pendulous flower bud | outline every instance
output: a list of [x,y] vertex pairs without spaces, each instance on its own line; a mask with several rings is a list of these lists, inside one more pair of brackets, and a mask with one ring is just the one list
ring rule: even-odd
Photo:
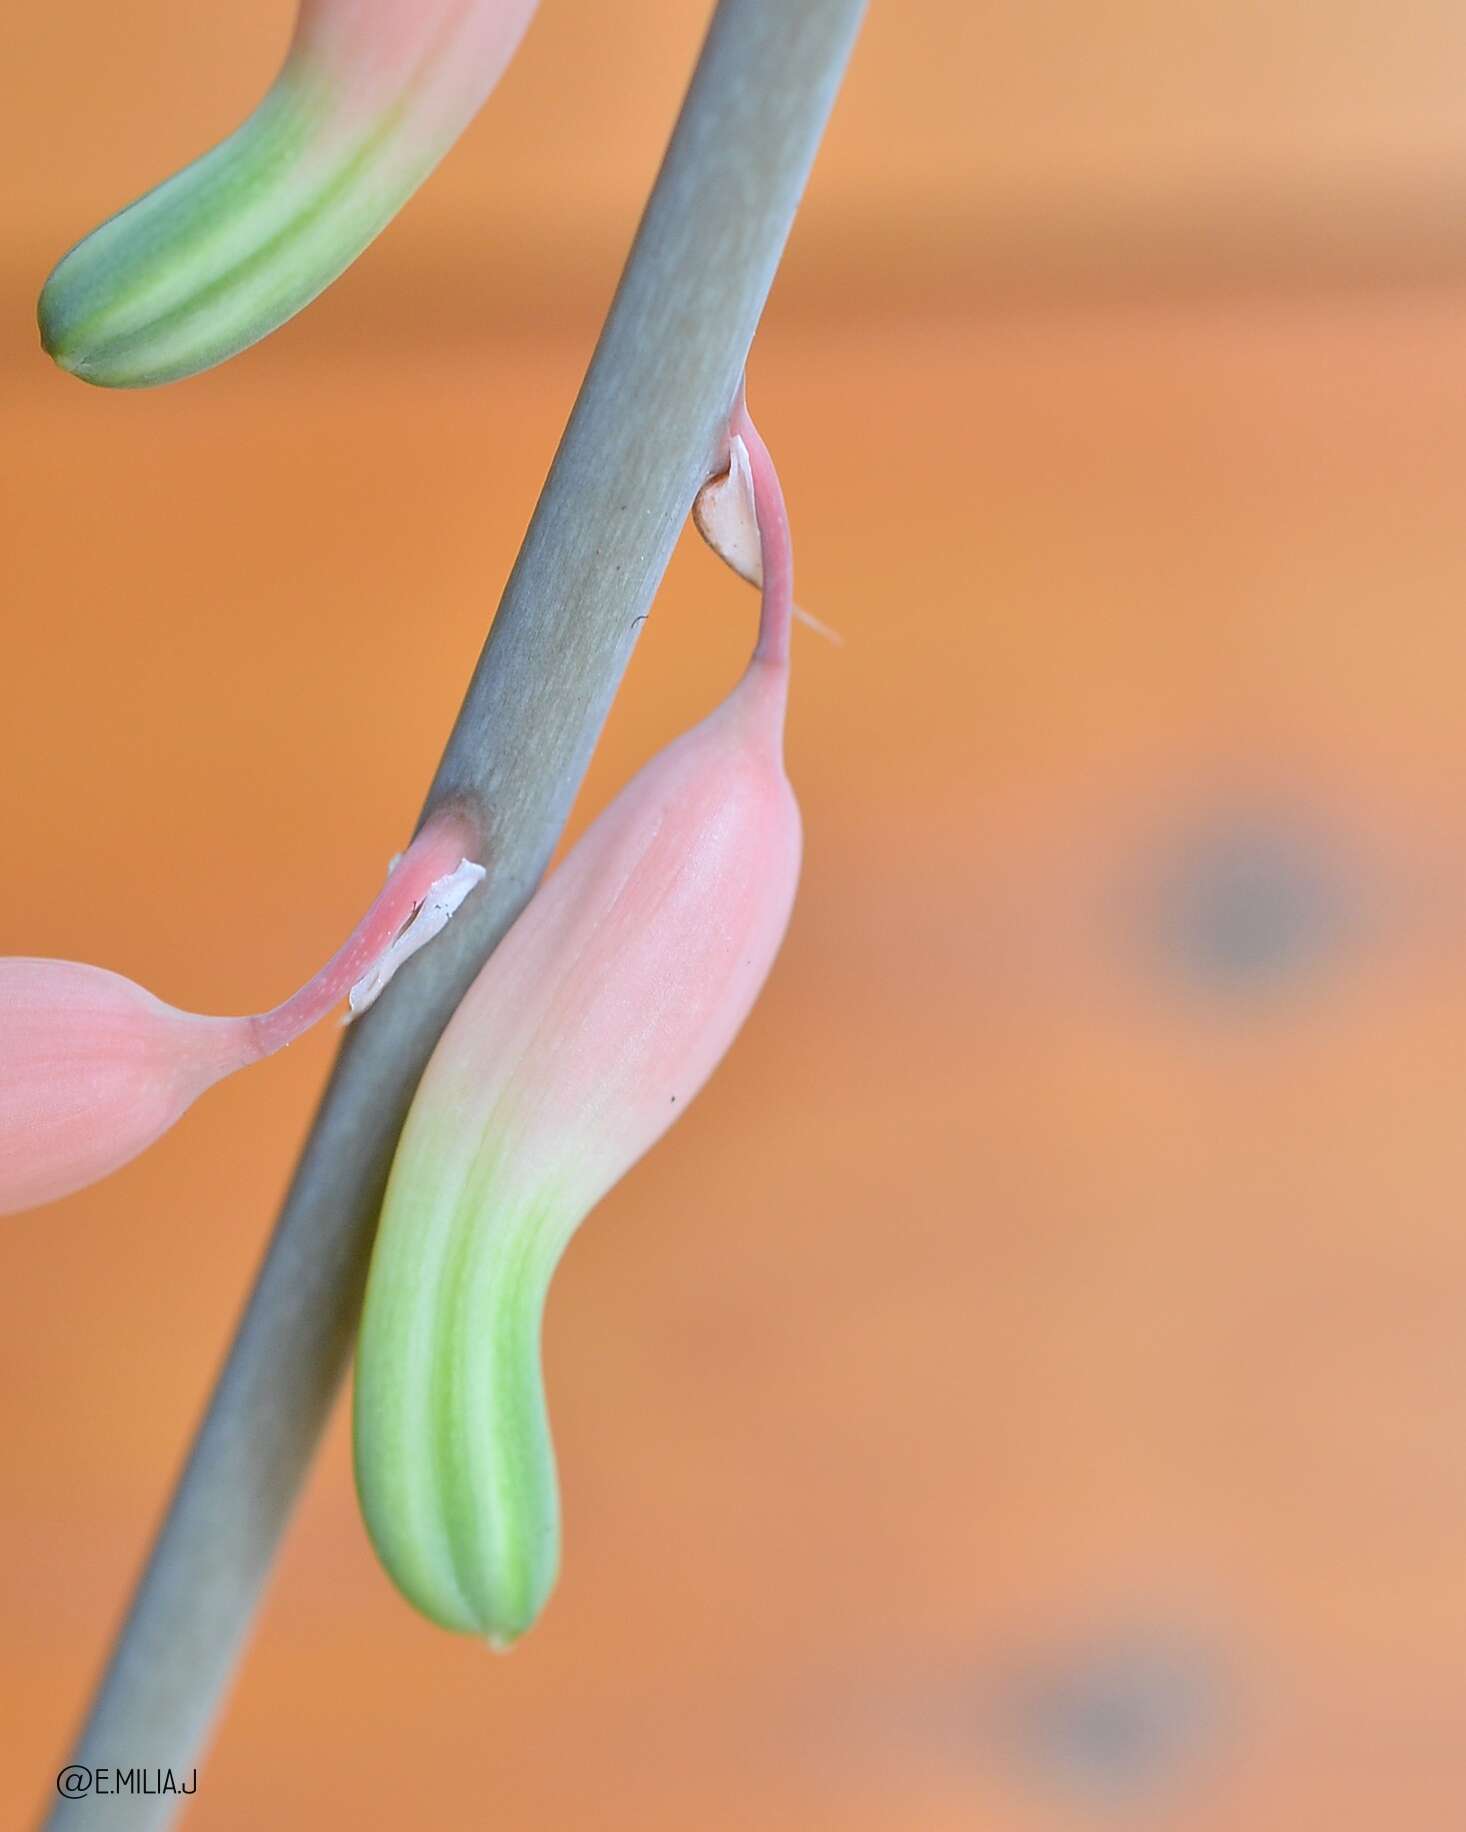
[[205,1089],[225,1076],[286,1046],[348,996],[353,1015],[371,1003],[398,965],[442,927],[485,871],[464,857],[472,830],[456,813],[431,819],[397,863],[373,907],[327,966],[285,1003],[264,1014],[241,1017],[204,1016],[177,1010],[122,975],[67,960],[0,958],[0,1214],[29,1208],[80,1189],[130,1161],[170,1127]]
[[439,162],[491,92],[531,19],[536,0],[303,0],[283,70],[255,111],[230,137],[100,226],[62,258],[45,284],[37,309],[43,346],[59,365],[93,384],[142,388],[195,374],[256,343],[316,297],[367,247]]
[[553,1269],[582,1218],[685,1109],[733,1041],[766,978],[787,927],[801,860],[800,816],[782,762],[791,597],[790,545],[782,497],[768,454],[740,407],[733,446],[750,460],[765,581],[758,648],[738,687],[716,712],[653,759],[608,806],[531,901],[487,963],[442,1037],[419,1086],[393,1165],[370,1271],[355,1374],[355,1455],[358,1490],[368,1530],[386,1570],[412,1603],[440,1625],[507,1644],[534,1623],[555,1580],[559,1557],[558,1491],[540,1370],[541,1318]]

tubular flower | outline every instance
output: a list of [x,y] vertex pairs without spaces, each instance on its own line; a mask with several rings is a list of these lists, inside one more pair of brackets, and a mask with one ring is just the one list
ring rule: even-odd
[[759,642],[745,675],[723,706],[651,761],[603,812],[528,905],[482,971],[442,1037],[421,1082],[396,1154],[371,1265],[355,1373],[355,1453],[358,1490],[368,1531],[390,1576],[414,1605],[440,1625],[507,1644],[533,1624],[554,1584],[559,1558],[558,1492],[540,1369],[541,1318],[553,1269],[583,1217],[684,1110],[731,1044],[766,978],[787,927],[800,865],[800,816],[782,762],[791,600],[790,548],[782,495],[766,450],[740,408],[733,442],[751,461],[765,579]]
[[456,814],[430,820],[395,866],[379,898],[329,964],[285,1003],[263,1014],[241,1017],[202,1016],[176,1009],[118,973],[70,961],[0,958],[0,1214],[31,1207],[83,1188],[134,1158],[174,1123],[211,1084],[289,1044],[347,996],[353,1015],[371,1003],[398,965],[442,927],[485,872],[464,857],[470,829]]
[[63,368],[101,386],[140,387],[182,378],[214,365],[265,337],[318,295],[366,248],[442,158],[490,93],[527,27],[536,0],[303,0],[283,69],[255,112],[230,137],[100,226],[61,260],[44,286],[38,312],[43,346]]

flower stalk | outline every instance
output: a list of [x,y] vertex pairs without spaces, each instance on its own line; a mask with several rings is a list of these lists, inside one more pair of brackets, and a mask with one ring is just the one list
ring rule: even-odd
[[402,959],[434,937],[485,871],[464,854],[473,841],[470,826],[448,810],[426,824],[394,867],[384,889],[336,955],[294,995],[270,1011],[250,1016],[208,1016],[178,1010],[117,973],[72,961],[0,957],[0,1215],[28,1208],[83,1188],[131,1160],[174,1124],[202,1093],[219,1080],[286,1047],[346,998],[354,1011],[365,1009]]

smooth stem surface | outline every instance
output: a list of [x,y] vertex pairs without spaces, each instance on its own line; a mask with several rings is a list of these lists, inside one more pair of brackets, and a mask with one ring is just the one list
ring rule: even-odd
[[[485,828],[489,877],[436,942],[406,966],[373,1009],[348,1031],[256,1283],[75,1752],[78,1764],[192,1767],[235,1667],[279,1542],[350,1355],[377,1213],[399,1129],[430,1050],[469,984],[544,872],[634,641],[697,489],[717,466],[745,357],[858,26],[864,0],[721,0],[605,327],[427,801],[430,810],[457,798]],[[165,1825],[178,1803],[168,1797],[116,1796],[105,1803],[109,1832]],[[58,1803],[49,1823],[66,1830],[97,1820],[96,1802]]]

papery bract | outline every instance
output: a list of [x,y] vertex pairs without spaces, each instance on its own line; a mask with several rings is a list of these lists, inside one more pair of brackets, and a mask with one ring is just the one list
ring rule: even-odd
[[653,759],[602,813],[531,902],[487,963],[442,1037],[417,1092],[391,1174],[370,1272],[354,1388],[356,1472],[365,1521],[384,1566],[409,1599],[439,1624],[508,1643],[534,1622],[556,1577],[559,1545],[557,1484],[540,1374],[540,1322],[552,1270],[581,1219],[684,1110],[732,1042],[761,988],[786,930],[800,865],[800,817],[782,762],[790,591],[788,530],[774,471],[750,424],[737,422],[752,457],[766,582],[759,648],[738,688],[716,712]]
[[382,894],[332,961],[285,1004],[253,1017],[213,1017],[180,1011],[119,974],[91,965],[47,959],[0,958],[0,1214],[31,1207],[84,1187],[124,1164],[152,1143],[212,1083],[290,1043],[350,993],[353,1012],[370,1002],[400,960],[422,943],[428,928],[440,927],[484,872],[462,856],[472,830],[455,813],[431,820],[396,865]]
[[222,361],[270,333],[322,291],[365,249],[436,165],[480,107],[512,55],[534,11],[535,0],[303,0],[282,72],[253,114],[230,137],[100,226],[62,258],[44,286],[38,310],[43,345],[61,366],[100,386],[136,387],[182,378]]
[[[693,507],[693,521],[704,540],[735,573],[751,585],[763,586],[763,554],[749,449],[742,437],[731,439],[728,469],[708,481],[699,492]],[[791,606],[791,616],[838,646],[844,643],[839,633],[798,605]]]

